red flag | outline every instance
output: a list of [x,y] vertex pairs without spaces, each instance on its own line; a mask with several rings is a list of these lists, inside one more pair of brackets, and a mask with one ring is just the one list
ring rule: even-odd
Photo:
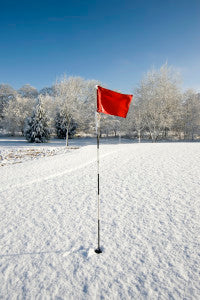
[[97,93],[97,112],[104,113],[104,114],[113,115],[121,117],[126,118],[133,95],[122,94],[108,89],[106,89],[100,86],[98,86]]

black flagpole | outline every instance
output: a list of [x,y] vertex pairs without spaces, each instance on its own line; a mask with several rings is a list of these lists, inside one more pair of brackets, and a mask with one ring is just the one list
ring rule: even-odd
[[[100,190],[99,173],[99,147],[100,131],[100,113],[97,113],[97,120],[96,118],[97,125],[96,123],[97,129],[97,176],[98,192],[98,196],[97,194],[98,200],[98,248],[94,251],[98,254],[102,253],[102,250],[100,248]],[[97,92],[98,94],[98,91]],[[97,96],[98,98],[98,95]]]

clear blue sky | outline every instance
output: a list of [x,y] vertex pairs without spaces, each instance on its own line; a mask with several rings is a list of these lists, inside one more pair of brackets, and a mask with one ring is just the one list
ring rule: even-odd
[[91,0],[73,0],[69,1],[51,0],[47,1],[29,0],[22,1],[0,0],[0,83],[7,83],[18,89],[27,82],[39,89],[46,86],[50,86],[59,77],[64,73],[75,76],[81,76],[86,79],[96,79],[106,84],[108,88],[120,90],[127,93],[131,92],[143,76],[152,66],[159,67],[167,61],[181,72],[183,80],[183,88],[195,88],[200,92],[200,0],[194,0],[140,0],[136,1],[132,0],[103,0],[99,1]]

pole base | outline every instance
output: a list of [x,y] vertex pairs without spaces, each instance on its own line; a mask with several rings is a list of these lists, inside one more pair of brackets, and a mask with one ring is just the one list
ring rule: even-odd
[[102,250],[100,248],[98,248],[93,251],[96,251],[94,252],[98,254],[102,253]]

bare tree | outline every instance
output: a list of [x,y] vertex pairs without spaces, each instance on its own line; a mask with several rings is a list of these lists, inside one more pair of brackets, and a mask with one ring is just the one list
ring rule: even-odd
[[3,111],[8,104],[10,100],[14,100],[17,94],[17,93],[10,85],[6,84],[0,84],[0,124],[4,118]]
[[44,96],[49,95],[50,96],[54,96],[54,91],[53,87],[46,87],[42,88],[39,92],[39,95],[43,95]]
[[177,116],[177,108],[181,100],[181,95],[179,85],[179,77],[175,71],[165,63],[159,70],[152,70],[145,75],[139,86],[135,91],[137,101],[137,105],[140,112],[140,117],[142,112],[142,122],[144,122],[144,126],[149,132],[151,138],[154,143],[159,137],[167,138],[167,133],[172,127],[174,121]]
[[200,97],[194,90],[190,89],[184,93],[183,98],[183,119],[184,129],[183,127],[184,132],[184,136],[185,138],[194,140],[195,134],[197,135],[199,133],[200,125]]
[[95,113],[97,109],[97,94],[96,85],[100,85],[100,82],[96,80],[88,80],[83,82],[83,89],[81,95],[81,100],[79,104],[80,116],[79,126],[81,131],[87,132],[90,133],[94,133],[95,129]]
[[22,97],[31,98],[37,98],[38,94],[38,92],[36,88],[31,86],[30,84],[26,84],[24,85],[18,90],[18,94]]
[[14,136],[16,132],[20,131],[23,135],[24,131],[24,127],[26,118],[30,115],[33,109],[36,100],[32,99],[18,96],[16,96],[16,98],[12,100],[9,101],[8,105],[4,108],[3,112],[4,116],[3,125],[6,130],[12,135]]
[[82,97],[84,81],[82,78],[78,77],[68,77],[64,76],[54,85],[55,95],[55,99],[57,106],[57,110],[61,112],[65,117],[67,121],[66,136],[66,144],[68,147],[68,138],[69,128],[73,120],[78,120],[80,115],[79,113],[80,111],[80,100]]

